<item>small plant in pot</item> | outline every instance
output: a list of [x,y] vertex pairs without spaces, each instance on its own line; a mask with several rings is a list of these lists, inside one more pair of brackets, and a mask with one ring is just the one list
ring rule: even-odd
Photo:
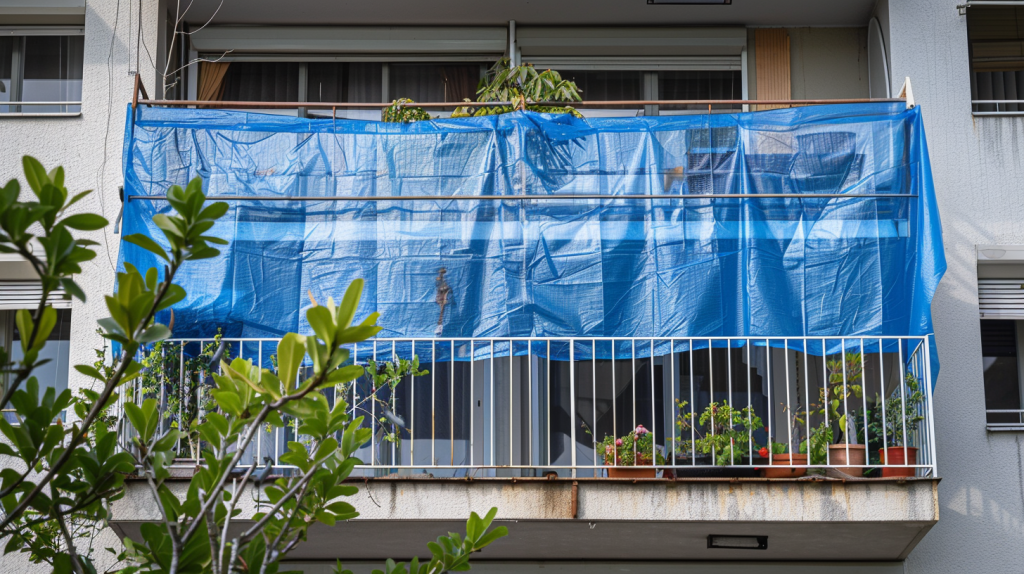
[[608,467],[608,478],[656,478],[657,470],[654,465],[666,465],[665,457],[657,450],[652,433],[642,425],[639,425],[624,437],[606,436],[604,440],[598,444],[598,452],[604,456],[604,462]]
[[[869,422],[868,429],[873,443],[883,444],[878,450],[882,478],[901,477],[914,477],[917,471],[912,466],[917,464],[917,448],[905,445],[905,438],[915,432],[924,417],[920,415],[919,409],[924,400],[924,395],[920,388],[920,382],[914,374],[907,373],[905,377],[905,391],[890,397],[883,402],[880,398],[876,398],[876,405],[885,405],[881,408],[877,407],[869,412]],[[911,467],[896,467],[886,465],[910,465]]]
[[[695,414],[684,411],[688,403],[684,401],[676,401],[680,412],[677,416],[676,427],[680,434],[680,439],[677,453],[710,455],[716,466],[742,465],[746,457],[748,465],[751,461],[752,451],[757,452],[760,447],[753,439],[754,429],[759,429],[764,425],[751,407],[736,409],[725,403],[713,402],[706,407],[696,424],[691,423]],[[684,440],[685,435],[691,433],[695,440]]]
[[[849,407],[848,402],[853,399],[859,402],[863,397],[863,360],[860,352],[847,352],[843,361],[831,360],[826,363],[828,374],[828,384],[821,389],[819,396],[822,407],[818,412],[823,415],[827,414],[831,427],[827,458],[819,463],[835,465],[839,471],[851,476],[862,476],[866,459],[866,445],[858,443],[857,411]],[[818,428],[819,440],[823,435],[824,431]],[[831,444],[833,436],[836,442]]]
[[[762,458],[772,457],[768,466],[761,469],[761,476],[767,478],[797,478],[805,475],[807,471],[808,455],[806,449],[806,441],[801,441],[801,433],[805,419],[800,416],[801,408],[799,407],[788,416],[789,428],[787,432],[789,439],[789,443],[775,441],[773,437],[769,437],[768,445],[760,449],[758,453]],[[791,448],[794,444],[799,446],[798,452]],[[788,411],[787,406],[783,404],[783,410]],[[770,432],[769,428],[765,426],[765,432]]]

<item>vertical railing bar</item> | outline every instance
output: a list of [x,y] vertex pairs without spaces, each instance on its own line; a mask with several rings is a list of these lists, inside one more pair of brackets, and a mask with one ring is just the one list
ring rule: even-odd
[[164,428],[164,424],[165,414],[167,410],[167,399],[166,392],[167,378],[166,373],[163,372],[163,365],[166,358],[166,352],[163,346],[161,346],[161,373],[160,398],[159,396],[160,404],[160,409],[161,417],[159,425],[162,430],[168,430]]
[[[416,383],[414,375],[410,374],[410,383],[411,387],[410,394],[410,437],[410,465],[415,466],[415,424],[416,420],[415,415],[416,404],[415,397],[415,389]],[[416,359],[416,354],[415,349],[416,341],[414,338],[411,342],[411,359]]]
[[[905,385],[906,379],[905,370],[905,366],[903,362],[903,341],[901,340],[899,345],[900,379],[899,384],[901,399],[901,409],[900,411],[902,428],[904,456],[903,460],[905,466],[907,459],[907,445],[906,422],[905,395]],[[886,465],[889,465],[888,452],[886,448]]]
[[753,410],[752,399],[752,393],[751,370],[750,339],[745,339],[744,344],[746,351],[747,359],[745,365],[747,384],[748,439],[748,463],[753,465],[754,461],[754,454],[752,437],[754,432],[752,424],[752,414]]
[[432,340],[432,352],[431,389],[431,458],[430,462],[432,466],[437,463],[436,454],[436,376],[438,365],[436,346],[436,340]]
[[509,380],[510,384],[509,393],[510,400],[509,407],[509,426],[510,466],[514,466],[514,429],[513,425],[514,409],[514,391],[513,393],[514,383],[513,371],[514,365],[514,343],[512,339],[509,340],[510,350],[510,376]]
[[[657,447],[656,442],[657,435],[656,432],[657,425],[656,424],[655,387],[655,379],[654,372],[655,368],[654,361],[654,356],[655,352],[654,347],[654,339],[651,339],[650,344],[650,359],[651,381],[652,414],[651,427],[650,431],[652,435],[652,466],[656,466],[657,458],[655,452]],[[658,472],[656,468],[654,472]]]
[[547,454],[547,462],[550,467],[551,463],[551,420],[552,398],[551,371],[551,340],[547,338],[546,343],[547,348],[546,369],[546,382],[548,394],[547,409],[547,439],[548,443]]
[[527,417],[528,444],[527,449],[529,466],[533,466],[534,462],[532,447],[532,357],[532,340],[527,340],[527,371],[528,377],[527,391],[528,397],[526,403],[528,412]]
[[805,336],[803,339],[803,352],[805,387],[805,396],[804,400],[805,406],[805,422],[806,432],[805,439],[807,446],[807,463],[811,464],[811,444],[810,415],[809,372],[810,368],[809,363],[809,358],[807,348],[807,340]]
[[[256,451],[254,454],[254,461],[258,465],[262,465],[262,433],[257,429],[256,436]],[[257,365],[258,369],[262,372],[262,340],[258,341]]]
[[[732,341],[730,338],[727,342],[726,364],[727,366],[727,380],[728,390],[727,395],[730,417],[730,424],[732,421],[732,417],[734,402],[732,394],[733,392],[733,386],[731,372],[731,349]],[[730,454],[730,465],[735,465],[735,447],[733,443],[729,444]]]
[[[611,341],[612,389],[613,428],[612,433],[613,437],[618,433],[617,424],[617,397],[616,364],[616,352],[617,354],[614,337]],[[612,465],[608,465],[606,460],[606,466],[618,466],[618,452],[616,448],[613,458]]]
[[925,379],[924,383],[927,402],[928,432],[928,451],[930,454],[930,460],[931,472],[933,477],[937,476],[937,462],[935,442],[934,420],[933,413],[931,380],[930,359],[930,345],[927,334],[922,343],[924,350],[924,369]]
[[[766,360],[767,382],[766,386],[767,392],[767,401],[768,405],[767,414],[768,423],[767,423],[769,443],[772,442],[773,433],[772,418],[773,409],[772,394],[773,373],[771,363],[772,347],[771,349],[770,339],[766,338]],[[773,452],[769,452],[768,461],[769,466],[773,466]]]
[[790,421],[793,414],[791,401],[790,382],[791,382],[788,355],[788,343],[789,339],[783,339],[783,345],[785,368],[786,407],[784,411],[786,414],[786,422],[788,442],[787,448],[790,452],[790,465],[794,464],[793,456],[792,425]]
[[490,455],[491,467],[495,466],[495,437],[496,433],[495,408],[496,399],[494,391],[495,365],[495,348],[494,339],[490,339],[490,405],[490,420],[491,424],[490,443]]
[[575,339],[569,339],[569,357],[570,379],[570,443],[571,455],[572,477],[577,478],[577,460],[576,437],[576,428],[575,424],[576,416],[575,372],[575,357],[574,353]]
[[451,364],[450,371],[450,409],[449,413],[450,417],[450,464],[454,467],[454,420],[455,416],[454,409],[455,377],[455,351],[454,347],[455,339],[450,340],[450,360]]
[[694,381],[693,368],[694,350],[694,339],[688,339],[689,359],[689,374],[690,404],[691,447],[690,451],[691,466],[696,466],[695,433],[695,414]]
[[474,466],[475,434],[475,344],[475,340],[471,339],[470,342],[470,414],[469,453],[470,466]]
[[[374,462],[377,458],[377,449],[373,443],[373,438],[376,433],[374,432],[374,428],[377,423],[375,412],[376,396],[376,381],[371,379],[371,436],[371,466],[375,466],[378,464]],[[379,342],[375,339],[373,343],[372,359],[379,370],[379,365],[377,365],[377,343]],[[377,462],[383,462],[378,460]]]
[[846,455],[846,463],[850,462],[849,451],[849,437],[847,436],[850,422],[847,396],[849,392],[848,387],[847,372],[845,359],[846,359],[845,337],[841,341],[841,354],[843,385],[843,404],[844,412],[842,417],[840,417],[840,421],[845,420],[845,424],[840,423],[842,427],[840,431],[843,435],[843,440],[845,445]]
[[[675,362],[674,339],[670,339],[670,378],[671,406],[669,412],[674,413],[676,408],[675,377]],[[667,422],[669,427],[672,431],[671,444],[671,463],[674,468],[676,465],[676,436],[674,424],[674,419]]]
[[886,381],[884,371],[884,354],[883,339],[879,337],[879,349],[880,371],[881,386],[880,399],[881,403],[878,407],[881,411],[882,415],[883,449],[884,453],[888,447],[886,412],[886,403],[887,399],[886,386]]
[[[829,394],[829,388],[830,380],[828,376],[827,365],[827,340],[822,337],[822,348],[823,384],[825,400],[823,406],[826,427],[829,427],[829,409],[831,398]],[[827,447],[825,450],[826,458],[826,466],[830,466],[830,451]],[[808,443],[808,449],[810,452],[810,440]]]
[[[591,439],[593,450],[593,467],[597,468],[597,449],[596,434],[597,429],[596,422],[596,404],[597,400],[596,389],[596,339],[592,339],[592,399],[592,420]],[[596,469],[595,474],[596,477]]]
[[[636,368],[636,340],[631,338],[631,372],[630,376],[632,396],[632,427],[634,433],[637,425],[636,414],[636,389],[637,385]],[[638,441],[634,440],[633,443],[634,457],[633,455],[634,465],[637,463],[637,451],[636,449]]]
[[[183,409],[183,404],[186,399],[187,395],[185,391],[184,348],[184,342],[179,345],[179,378],[178,393],[177,393],[179,402],[178,415],[178,424],[179,432],[185,428]],[[179,438],[178,444],[178,448],[181,449],[181,442]]]
[[[708,340],[709,348],[709,399],[711,404],[715,404],[714,387],[713,351],[713,341],[710,337]],[[712,463],[717,465],[717,449],[713,445],[712,450]],[[715,436],[715,425],[712,414],[712,423],[710,427],[710,432],[711,436]]]
[[[390,389],[391,397],[391,410],[397,417],[397,382],[395,388]],[[399,466],[395,464],[398,457],[397,444],[398,440],[391,442],[392,457],[391,460],[392,465]],[[399,363],[397,359],[396,349],[397,341],[396,339],[392,339],[392,356],[391,360],[396,363],[396,370]],[[401,428],[396,430],[399,437],[400,437]]]
[[[861,388],[863,411],[864,448],[865,454],[865,462],[866,464],[869,441],[867,398],[867,381],[864,356],[867,353],[863,336],[860,340],[861,358]],[[848,457],[847,463],[851,462]]]

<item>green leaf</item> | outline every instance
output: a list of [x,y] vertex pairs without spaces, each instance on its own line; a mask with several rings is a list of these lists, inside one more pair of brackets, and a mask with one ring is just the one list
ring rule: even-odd
[[65,292],[82,302],[86,302],[86,296],[84,292],[72,278],[63,278],[59,281]]
[[169,338],[172,334],[170,329],[166,326],[158,323],[151,326],[145,330],[138,340],[141,343],[151,343],[163,340]]
[[97,369],[92,366],[88,365],[75,365],[74,368],[79,372],[85,375],[100,381],[105,381],[106,379]]
[[281,340],[278,346],[278,362],[279,366],[278,373],[280,379],[284,387],[284,394],[287,394],[295,388],[295,383],[298,369],[304,359],[305,353],[305,337],[294,333],[288,333]]
[[88,213],[80,213],[65,218],[60,222],[65,226],[74,229],[85,231],[92,231],[104,228],[109,223],[105,218],[96,214]]
[[37,196],[41,194],[44,184],[50,183],[50,178],[40,162],[34,158],[26,155],[22,157],[23,168],[27,181],[30,187]]
[[133,234],[124,237],[123,240],[127,242],[138,246],[158,256],[166,261],[170,261],[170,258],[164,249],[150,237],[139,234]]

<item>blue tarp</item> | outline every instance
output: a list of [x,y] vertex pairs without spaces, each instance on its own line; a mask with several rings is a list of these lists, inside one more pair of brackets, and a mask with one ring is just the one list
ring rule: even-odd
[[[131,200],[132,196],[162,196],[168,187],[202,175],[208,194],[255,197],[431,196],[418,201],[237,201],[211,232],[231,241],[220,257],[185,265],[178,277],[189,297],[176,306],[175,337],[209,336],[221,327],[227,336],[274,337],[289,331],[310,332],[304,318],[309,292],[319,301],[340,297],[350,280],[361,276],[367,283],[358,317],[378,310],[384,337],[839,337],[931,334],[930,301],[945,268],[939,220],[920,110],[896,103],[804,107],[752,113],[589,119],[530,113],[403,124],[289,117],[224,110],[147,108],[130,109],[125,138],[125,234],[142,233],[163,240],[150,216],[169,209],[167,202]],[[157,263],[147,252],[123,242],[119,259],[145,269]],[[800,194],[796,198],[720,197],[730,194]],[[528,199],[458,200],[458,196],[524,196]],[[538,198],[598,193],[602,198]]]

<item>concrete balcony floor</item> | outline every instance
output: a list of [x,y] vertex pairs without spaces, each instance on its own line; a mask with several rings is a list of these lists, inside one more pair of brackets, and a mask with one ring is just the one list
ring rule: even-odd
[[[471,510],[482,514],[495,505],[499,510],[496,522],[508,526],[509,536],[493,544],[480,556],[480,560],[615,560],[891,561],[904,559],[938,520],[937,479],[871,480],[797,479],[718,479],[638,480],[511,478],[448,479],[391,477],[356,480],[361,491],[349,500],[361,514],[360,518],[328,527],[319,524],[310,529],[308,540],[289,555],[291,560],[375,560],[426,553],[425,543],[449,531],[461,533]],[[114,504],[113,529],[121,536],[137,537],[141,523],[158,520],[158,511],[144,482],[131,480],[126,496]],[[768,550],[707,549],[708,534],[769,536]],[[251,492],[242,492],[242,517],[250,517],[260,505]],[[188,481],[176,481],[169,486],[182,497]],[[234,525],[243,529],[247,521],[239,519]]]

